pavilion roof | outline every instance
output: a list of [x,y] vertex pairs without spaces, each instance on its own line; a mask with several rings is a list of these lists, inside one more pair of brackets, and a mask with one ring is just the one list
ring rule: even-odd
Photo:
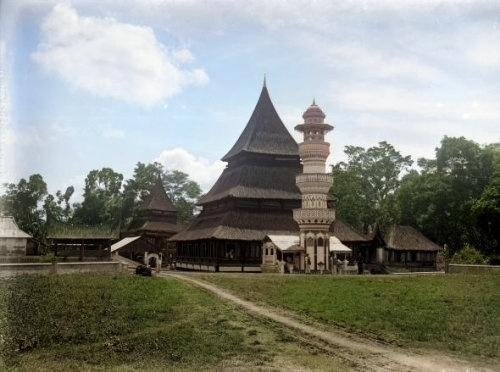
[[390,227],[383,237],[387,247],[388,248],[396,250],[413,251],[437,251],[441,250],[441,247],[424,236],[421,232],[410,226],[395,225]]
[[228,161],[237,155],[243,152],[280,155],[298,155],[298,145],[284,125],[279,116],[271,100],[266,86],[264,85],[255,108],[246,126],[237,141],[229,151],[221,160]]
[[173,212],[177,211],[176,207],[175,207],[170,199],[167,195],[160,177],[159,176],[149,195],[145,199],[139,208],[143,210],[150,210],[169,211]]
[[31,236],[20,229],[16,223],[13,217],[7,216],[0,216],[0,238],[31,238]]
[[82,239],[93,240],[118,239],[119,235],[119,231],[111,228],[99,226],[92,227],[88,226],[57,225],[50,227],[47,233],[47,239],[72,239],[77,240]]

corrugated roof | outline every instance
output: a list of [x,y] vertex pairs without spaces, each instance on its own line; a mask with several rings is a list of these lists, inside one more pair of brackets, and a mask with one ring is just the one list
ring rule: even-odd
[[386,234],[384,234],[383,238],[388,248],[397,250],[414,251],[438,251],[442,249],[440,246],[430,240],[417,230],[410,226],[395,225],[395,226],[390,227]]
[[7,216],[0,216],[0,238],[31,238],[31,236],[20,229],[16,223],[13,217]]
[[111,247],[111,252],[113,252],[122,248],[135,241],[140,238],[140,236],[137,236],[133,237],[127,237],[122,239],[116,243],[112,244]]
[[297,250],[297,247],[300,251],[300,238],[298,234],[295,234],[291,235],[267,235],[267,239],[268,237],[276,247],[283,251],[288,251]]
[[234,145],[222,159],[224,161],[228,161],[235,156],[242,152],[260,153],[282,155],[298,155],[298,145],[286,128],[280,118],[271,100],[266,86],[264,84],[259,99],[249,121],[238,139]]
[[348,247],[343,244],[342,243],[339,238],[335,236],[331,236],[329,240],[330,240],[330,243],[329,248],[330,252],[335,252],[348,253],[353,251]]
[[177,210],[167,195],[162,182],[160,178],[158,178],[153,188],[148,196],[141,205],[139,209],[146,210],[150,210],[169,211],[173,212],[177,211]]

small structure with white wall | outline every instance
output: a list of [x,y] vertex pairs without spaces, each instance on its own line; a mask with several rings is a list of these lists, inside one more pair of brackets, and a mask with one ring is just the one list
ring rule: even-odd
[[7,261],[13,259],[26,256],[26,252],[28,240],[32,236],[28,234],[20,229],[16,223],[13,217],[5,216],[0,216],[0,258]]

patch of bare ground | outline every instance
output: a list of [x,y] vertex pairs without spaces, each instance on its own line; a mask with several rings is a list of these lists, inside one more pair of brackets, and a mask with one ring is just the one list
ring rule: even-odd
[[[498,370],[497,368],[477,362],[463,360],[447,354],[420,350],[412,350],[399,348],[395,346],[372,340],[365,339],[360,336],[329,328],[313,323],[305,323],[292,314],[248,301],[244,300],[237,296],[212,284],[207,283],[196,276],[170,272],[166,272],[159,276],[178,279],[204,289],[225,300],[230,301],[254,316],[271,322],[293,332],[294,336],[299,343],[314,348],[317,352],[318,360],[322,357],[329,357],[341,361],[337,366],[320,363],[317,369],[339,370],[340,369],[386,371],[489,371]],[[290,365],[291,358],[277,356],[274,360],[275,366],[264,367],[264,369],[271,368],[301,370],[299,366]]]

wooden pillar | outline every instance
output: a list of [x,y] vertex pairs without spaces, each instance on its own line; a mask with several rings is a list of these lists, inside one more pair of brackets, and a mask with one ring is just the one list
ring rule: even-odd
[[314,241],[314,270],[317,271],[317,250],[318,248],[317,243],[317,239],[315,236]]
[[84,251],[84,242],[81,242],[80,245],[79,260],[79,261],[83,261]]

